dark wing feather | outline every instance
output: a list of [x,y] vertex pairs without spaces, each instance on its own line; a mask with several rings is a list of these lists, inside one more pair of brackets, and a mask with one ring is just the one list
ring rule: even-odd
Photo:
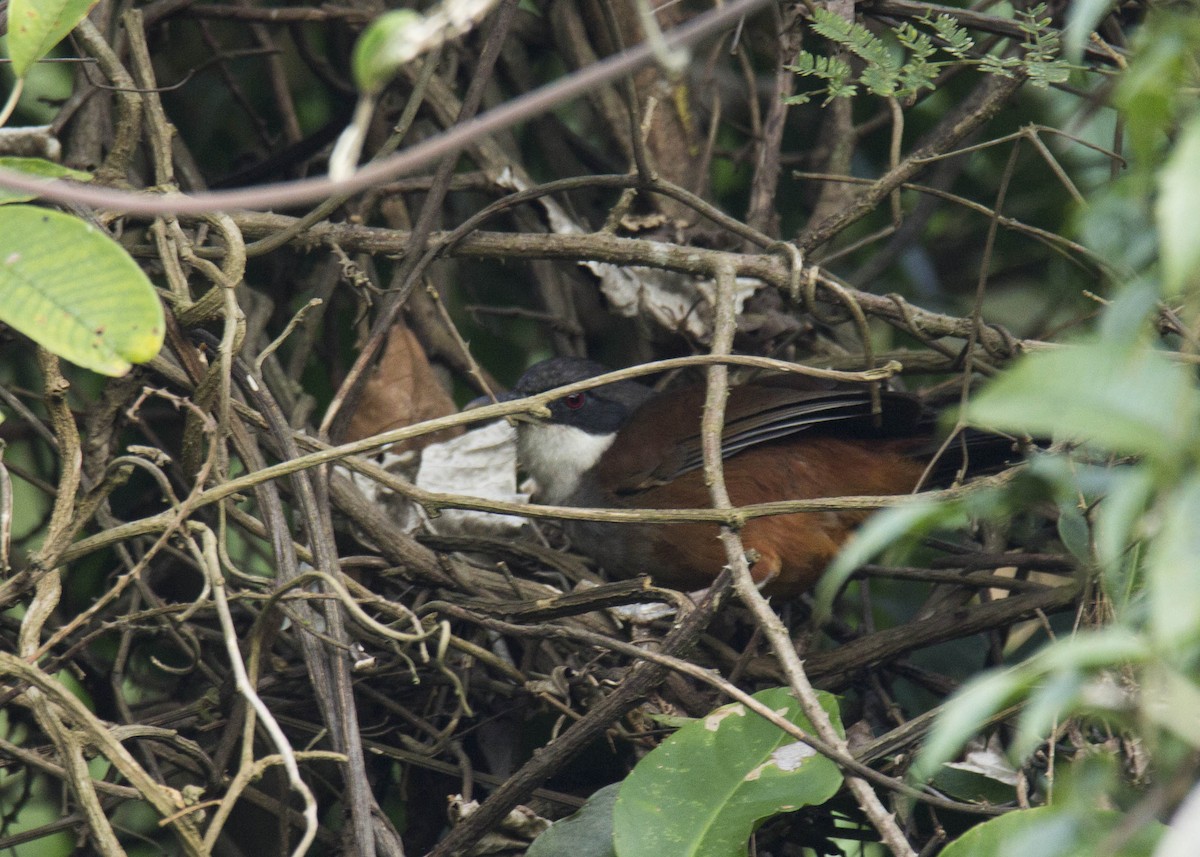
[[[870,392],[866,388],[812,389],[812,382],[790,383],[791,376],[732,388],[727,402],[725,427],[722,438],[722,457],[727,459],[751,447],[786,438],[802,432],[843,437],[909,437],[927,428],[921,403],[907,394],[885,391],[880,395],[881,413],[873,416]],[[663,429],[652,422],[663,412],[683,414],[696,429],[679,440],[669,449],[656,448],[655,443],[615,443],[605,456],[622,459],[609,472],[626,474],[620,485],[607,486],[618,494],[630,494],[671,481],[703,466],[699,427],[704,401],[703,387],[690,387],[656,396],[653,408],[637,411],[620,434],[651,439]]]

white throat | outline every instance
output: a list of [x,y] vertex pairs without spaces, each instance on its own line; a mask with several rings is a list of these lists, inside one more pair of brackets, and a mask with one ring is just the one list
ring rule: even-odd
[[549,423],[520,422],[518,426],[518,453],[521,464],[537,483],[539,501],[553,505],[566,505],[578,487],[581,476],[594,465],[613,442],[615,434],[594,435],[575,427]]

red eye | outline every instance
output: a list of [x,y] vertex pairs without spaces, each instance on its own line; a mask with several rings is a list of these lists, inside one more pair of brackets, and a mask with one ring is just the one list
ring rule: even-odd
[[584,406],[586,399],[586,395],[582,391],[566,395],[563,400],[566,406],[572,410],[578,410]]

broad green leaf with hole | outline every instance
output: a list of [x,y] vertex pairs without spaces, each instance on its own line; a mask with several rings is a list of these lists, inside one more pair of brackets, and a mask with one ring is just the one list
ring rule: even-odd
[[595,792],[577,812],[552,824],[548,829],[536,838],[527,851],[526,857],[561,857],[566,854],[575,857],[616,857],[613,845],[613,810],[621,783],[614,783]]
[[[0,169],[11,170],[29,175],[33,177],[53,179],[66,178],[84,182],[91,181],[92,177],[90,173],[72,169],[41,158],[23,157],[0,157]],[[31,201],[36,198],[37,194],[7,189],[0,186],[0,205]]]
[[356,84],[361,92],[371,95],[383,89],[402,64],[418,56],[426,39],[425,18],[413,10],[402,9],[386,13],[373,21],[361,35],[354,48],[352,58],[352,69]]
[[1200,220],[1200,115],[1196,115],[1184,129],[1165,166],[1159,174],[1159,192],[1155,207],[1161,254],[1164,290],[1168,296],[1175,296],[1185,289],[1200,284],[1200,242],[1197,238],[1196,227]]
[[45,57],[86,16],[98,0],[11,0],[8,10],[8,51],[16,77],[24,77],[32,65]]
[[75,217],[52,210],[24,205],[0,206],[0,320],[67,360],[102,374],[123,375],[132,364],[153,359],[162,345],[164,329],[163,310],[151,283],[129,255],[107,235]]
[[1153,820],[1133,831],[1127,842],[1123,837],[1119,852],[1107,852],[1101,848],[1107,838],[1128,823],[1128,816],[1114,811],[1071,812],[1055,807],[1042,807],[1033,809],[1013,811],[975,826],[940,851],[940,857],[1091,857],[1103,853],[1119,854],[1123,857],[1151,857],[1156,843],[1165,830],[1164,826]]
[[[834,764],[739,703],[724,706],[682,728],[640,761],[622,785],[613,815],[615,848],[619,857],[745,857],[748,839],[760,821],[775,815],[828,801],[839,789],[843,778]],[[786,688],[775,688],[755,694],[755,698],[810,734],[813,729]],[[836,697],[820,693],[820,703],[840,731]]]

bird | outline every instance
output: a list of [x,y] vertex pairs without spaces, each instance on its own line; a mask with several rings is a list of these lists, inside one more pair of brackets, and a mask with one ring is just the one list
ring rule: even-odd
[[[909,393],[881,390],[876,414],[866,386],[836,386],[794,373],[777,373],[729,388],[721,446],[724,478],[733,505],[857,495],[909,494],[921,485],[937,449],[936,414]],[[517,420],[517,463],[537,483],[536,500],[550,505],[614,509],[711,509],[710,491],[703,472],[700,424],[705,398],[704,384],[690,384],[660,392],[636,381],[621,380],[554,399],[548,405],[549,417],[526,415]],[[727,561],[716,523],[636,523],[566,520],[563,525],[572,545],[616,577],[648,575],[658,584],[689,591],[708,587]],[[751,519],[739,530],[755,582],[766,596],[796,597],[813,587],[836,553],[869,513],[863,509],[793,513]],[[608,372],[604,365],[582,358],[556,356],[529,367],[503,399],[511,400],[545,392]],[[993,461],[1011,456],[1011,439],[989,436],[982,457]],[[937,473],[953,472],[961,461],[938,463]]]

